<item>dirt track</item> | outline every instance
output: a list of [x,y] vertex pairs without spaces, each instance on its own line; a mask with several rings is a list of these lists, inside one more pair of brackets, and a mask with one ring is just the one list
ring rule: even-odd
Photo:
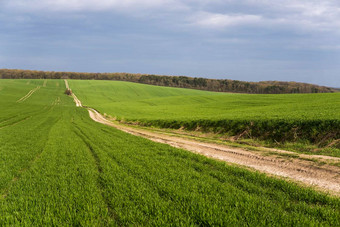
[[68,82],[65,78],[64,82],[65,82],[66,89],[70,89],[69,86]]
[[[131,134],[149,139],[153,141],[167,144],[177,148],[180,148],[201,154],[208,157],[248,167],[270,174],[282,177],[286,177],[295,181],[303,183],[331,193],[340,196],[340,168],[336,166],[326,165],[319,165],[317,162],[305,160],[308,159],[317,159],[320,161],[327,161],[331,160],[339,162],[340,158],[317,155],[297,155],[301,158],[293,158],[288,160],[274,155],[264,155],[259,152],[230,147],[222,145],[204,142],[200,142],[195,140],[150,131],[145,129],[135,128],[112,122],[108,120],[94,109],[88,108],[89,116],[95,121],[118,129]],[[74,95],[73,97],[76,105],[82,107],[80,100]],[[279,153],[291,153],[293,152],[283,151],[272,149]],[[65,83],[68,89],[67,80]]]
[[[267,173],[292,179],[292,180],[301,182],[335,194],[340,195],[340,168],[333,166],[327,165],[319,166],[316,162],[297,159],[291,159],[289,160],[275,156],[263,156],[260,152],[249,151],[237,148],[232,148],[227,146],[203,142],[199,142],[194,140],[171,136],[142,129],[138,129],[111,122],[106,119],[94,109],[88,109],[90,117],[97,122],[111,126],[131,134],[144,137],[156,142],[165,143],[177,148],[181,148],[213,158],[228,162],[234,163],[245,166]],[[317,157],[320,161],[329,159],[339,161],[339,158],[324,156],[303,155],[304,158],[313,158]]]
[[[74,93],[71,93],[72,98],[73,96],[74,102],[75,102],[77,107],[82,107],[82,103],[81,102],[76,96]],[[64,82],[65,80],[65,85],[67,89],[70,89],[69,85],[67,80],[65,78]]]
[[82,103],[81,102],[76,96],[76,94],[75,96],[72,92],[72,96],[75,102],[77,107],[82,107]]

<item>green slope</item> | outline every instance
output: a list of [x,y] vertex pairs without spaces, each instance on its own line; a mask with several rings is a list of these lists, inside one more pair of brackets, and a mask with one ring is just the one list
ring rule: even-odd
[[135,119],[245,119],[340,119],[340,93],[332,94],[306,94],[272,95],[255,95],[224,93],[219,93],[186,89],[162,87],[125,82],[111,81],[91,81],[69,80],[70,85],[79,98],[85,104],[93,107],[99,110],[120,118]]
[[[63,94],[65,88],[62,80],[49,80],[44,88],[42,80],[29,81],[21,80],[0,80],[0,87],[5,87],[0,93],[1,106],[0,117],[0,192],[0,225],[21,226],[79,225],[83,226],[122,225],[243,225],[325,225],[338,226],[340,218],[340,200],[296,185],[235,167],[175,148],[130,135],[91,120],[84,108],[76,108],[71,98]],[[29,98],[21,103],[15,102],[36,86],[43,86]]]
[[323,147],[327,147],[329,143],[336,147],[340,148],[340,143],[331,143],[340,139],[340,93],[328,94],[253,95],[224,93],[217,93],[185,89],[160,87],[126,82],[108,81],[87,81],[69,80],[70,85],[83,104],[95,108],[101,112],[126,121],[137,121],[142,124],[170,128],[179,128],[183,127],[190,130],[200,130],[218,133],[226,133],[232,136],[241,134],[245,131],[254,138],[278,142],[287,142],[305,141]]

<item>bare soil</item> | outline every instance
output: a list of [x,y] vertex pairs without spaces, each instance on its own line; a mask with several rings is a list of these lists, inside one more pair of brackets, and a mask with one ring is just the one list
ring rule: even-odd
[[82,103],[81,102],[76,96],[73,92],[72,94],[72,98],[73,97],[77,107],[82,107]]
[[64,82],[65,80],[65,85],[67,89],[70,89],[69,86],[68,82],[65,78]]

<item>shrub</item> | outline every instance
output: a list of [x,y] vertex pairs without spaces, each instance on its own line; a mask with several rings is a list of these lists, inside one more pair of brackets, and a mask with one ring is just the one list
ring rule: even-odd
[[70,89],[66,89],[64,93],[67,95],[70,95],[68,96],[72,95],[72,90]]

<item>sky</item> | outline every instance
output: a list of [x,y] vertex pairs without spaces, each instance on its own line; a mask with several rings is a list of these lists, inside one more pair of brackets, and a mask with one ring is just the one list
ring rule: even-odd
[[96,72],[122,72],[170,75],[180,75],[221,79],[233,79],[249,81],[261,81],[272,80],[305,82],[335,87],[340,87],[340,1],[330,0],[210,0],[0,0],[0,68],[57,71]]

